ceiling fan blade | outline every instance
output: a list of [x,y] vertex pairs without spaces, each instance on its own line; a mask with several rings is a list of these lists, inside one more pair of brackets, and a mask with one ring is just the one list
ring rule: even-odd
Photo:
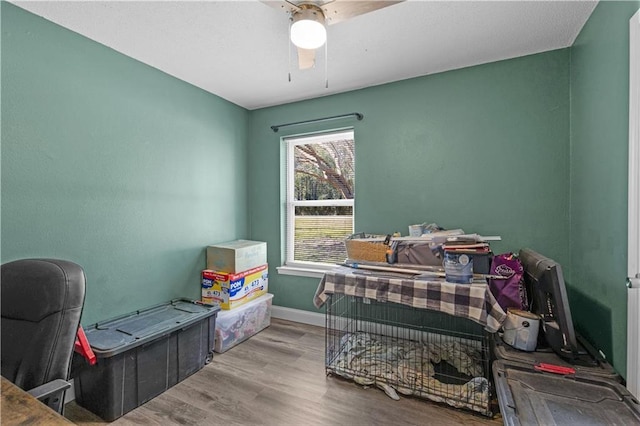
[[281,0],[260,0],[260,2],[273,8],[291,14],[297,10],[300,9],[295,3],[291,1]]
[[378,0],[362,1],[335,0],[321,5],[321,7],[326,17],[326,22],[331,25],[347,20],[353,17],[357,16],[400,3],[403,1],[376,1]]
[[315,65],[315,50],[311,49],[307,49],[297,48],[298,56],[298,61],[299,69],[301,70],[313,68]]
[[366,13],[387,7],[405,1],[405,0],[388,1],[378,0],[259,0],[263,3],[271,7],[286,13],[292,15],[299,10],[302,4],[313,4],[321,8],[326,18],[327,24],[332,25]]

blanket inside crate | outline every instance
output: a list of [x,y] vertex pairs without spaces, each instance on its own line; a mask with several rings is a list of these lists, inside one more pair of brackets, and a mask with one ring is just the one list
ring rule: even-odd
[[[456,340],[440,339],[436,342],[422,343],[408,340],[394,339],[362,332],[344,334],[340,341],[340,346],[326,366],[336,374],[352,380],[361,385],[375,385],[383,390],[393,399],[399,399],[398,393],[405,395],[413,395],[458,407],[483,412],[487,410],[489,398],[489,384],[483,373],[482,358],[479,350],[469,344]],[[438,379],[435,366],[443,361],[452,365],[462,377],[471,378],[463,384],[447,383]]]

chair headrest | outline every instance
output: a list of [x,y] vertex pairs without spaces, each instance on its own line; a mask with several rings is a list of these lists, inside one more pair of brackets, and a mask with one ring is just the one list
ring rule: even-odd
[[83,307],[85,291],[85,277],[83,269],[78,265],[70,261],[51,259],[23,259],[1,265],[1,279],[0,283],[1,291],[1,309],[2,317],[38,322],[50,314],[63,310]]

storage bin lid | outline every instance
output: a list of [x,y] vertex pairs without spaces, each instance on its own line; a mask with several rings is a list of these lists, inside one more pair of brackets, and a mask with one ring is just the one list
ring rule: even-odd
[[177,299],[169,302],[95,324],[84,329],[90,345],[98,358],[104,358],[113,356],[166,335],[176,330],[187,327],[199,321],[216,314],[219,310],[218,306],[205,305],[186,299]]
[[570,425],[640,424],[640,407],[637,401],[622,384],[595,376],[561,375],[537,371],[532,366],[504,361],[494,361],[493,366],[493,373],[501,411],[505,425],[527,425],[531,424],[550,425]]
[[491,337],[491,346],[495,359],[524,364],[532,366],[541,363],[558,365],[575,369],[577,375],[594,375],[603,378],[621,382],[622,378],[605,359],[601,357],[591,345],[580,335],[576,334],[579,352],[576,359],[570,362],[561,358],[551,348],[538,346],[538,350],[531,352],[526,352],[513,348],[505,343],[499,334],[493,334]]

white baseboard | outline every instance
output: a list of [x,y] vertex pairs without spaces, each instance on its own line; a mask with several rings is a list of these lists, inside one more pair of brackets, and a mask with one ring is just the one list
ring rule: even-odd
[[325,315],[322,313],[318,313],[296,309],[273,305],[271,313],[272,318],[277,318],[311,325],[323,327],[325,326]]

